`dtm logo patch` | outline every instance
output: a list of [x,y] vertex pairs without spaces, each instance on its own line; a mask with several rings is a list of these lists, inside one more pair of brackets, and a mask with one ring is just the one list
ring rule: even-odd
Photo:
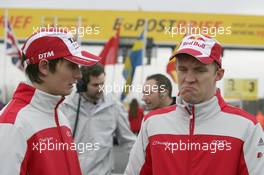
[[48,58],[54,56],[54,52],[52,51],[47,51],[49,52],[45,52],[38,55],[38,59],[40,59],[38,60]]

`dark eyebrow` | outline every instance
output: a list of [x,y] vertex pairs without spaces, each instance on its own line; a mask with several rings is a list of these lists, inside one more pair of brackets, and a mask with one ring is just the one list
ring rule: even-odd
[[196,66],[198,67],[194,67],[194,69],[207,69],[205,70],[209,69],[205,66]]
[[188,66],[179,65],[176,67],[181,68],[186,68]]
[[105,83],[103,82],[99,82],[101,83],[94,83],[91,85],[96,86],[103,84]]

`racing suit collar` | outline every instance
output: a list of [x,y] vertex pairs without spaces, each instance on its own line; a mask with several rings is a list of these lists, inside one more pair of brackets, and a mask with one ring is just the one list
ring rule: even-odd
[[[190,114],[194,115],[194,117],[199,120],[202,120],[207,119],[214,116],[221,111],[221,108],[219,104],[217,94],[207,101],[197,104],[190,104],[184,101],[181,96],[178,96],[176,99],[176,103],[177,107],[179,107],[189,116]],[[187,117],[186,117],[187,119],[189,118]],[[194,110],[194,114],[193,113]]]
[[[24,101],[28,103],[36,108],[41,111],[47,113],[54,113],[55,108],[56,106],[60,101],[63,97],[62,96],[58,96],[52,95],[35,88],[31,85],[28,83],[20,83],[15,92],[14,99],[16,99]],[[33,94],[31,93],[35,94],[31,97],[28,95],[26,94]]]

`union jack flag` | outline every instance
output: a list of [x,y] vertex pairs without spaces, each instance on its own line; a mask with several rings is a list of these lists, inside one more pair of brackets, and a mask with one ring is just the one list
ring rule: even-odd
[[17,42],[15,38],[14,32],[12,30],[11,26],[9,22],[7,22],[6,31],[6,55],[10,56],[13,64],[21,70],[24,70],[22,63],[21,56],[21,52],[17,44]]

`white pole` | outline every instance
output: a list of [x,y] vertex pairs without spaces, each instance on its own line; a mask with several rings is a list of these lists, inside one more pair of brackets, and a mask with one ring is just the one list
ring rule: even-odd
[[[5,58],[6,59],[3,59],[3,66],[4,64],[3,69],[3,101],[6,105],[8,101],[7,83],[6,85],[7,80],[6,82],[7,76],[6,78],[7,74],[7,59],[9,58]],[[8,23],[8,11],[9,10],[5,9],[4,14],[4,22],[5,26],[4,24],[5,29],[4,32],[5,30],[4,39],[5,55],[5,57],[6,57],[7,52],[6,48],[7,44],[7,39]]]
[[[116,64],[114,64],[113,67],[112,80],[112,89],[114,87],[115,83],[115,78],[116,68]],[[114,95],[115,93],[115,91],[113,90]]]
[[[112,88],[114,87],[115,83],[115,79],[116,75],[115,77],[116,73],[116,64],[118,60],[119,51],[120,39],[120,29],[121,31],[120,25],[118,29],[117,30],[119,31],[117,31],[116,30],[115,36],[115,37],[119,37],[119,43],[117,47],[119,48],[117,48],[118,50],[117,51],[116,62],[113,66],[113,72],[112,79],[113,83]],[[118,32],[118,36],[117,33],[117,32]],[[115,92],[114,90],[113,92]]]
[[[79,44],[80,46],[81,44],[81,39],[79,35],[79,31],[82,24],[82,16],[78,16],[77,26],[76,39]],[[82,37],[84,37],[83,35]]]
[[58,16],[55,16],[54,19],[54,27],[57,28],[58,26]]
[[141,73],[141,78],[140,82],[142,86],[144,82],[144,63],[146,50],[147,42],[147,36],[148,32],[147,34],[148,30],[147,32],[148,28],[148,19],[145,19],[144,29],[143,33],[144,31],[144,36],[143,41],[144,45],[143,43],[142,58]]
[[40,29],[43,29],[41,28],[46,26],[44,26],[45,22],[45,16],[41,16],[40,25]]

